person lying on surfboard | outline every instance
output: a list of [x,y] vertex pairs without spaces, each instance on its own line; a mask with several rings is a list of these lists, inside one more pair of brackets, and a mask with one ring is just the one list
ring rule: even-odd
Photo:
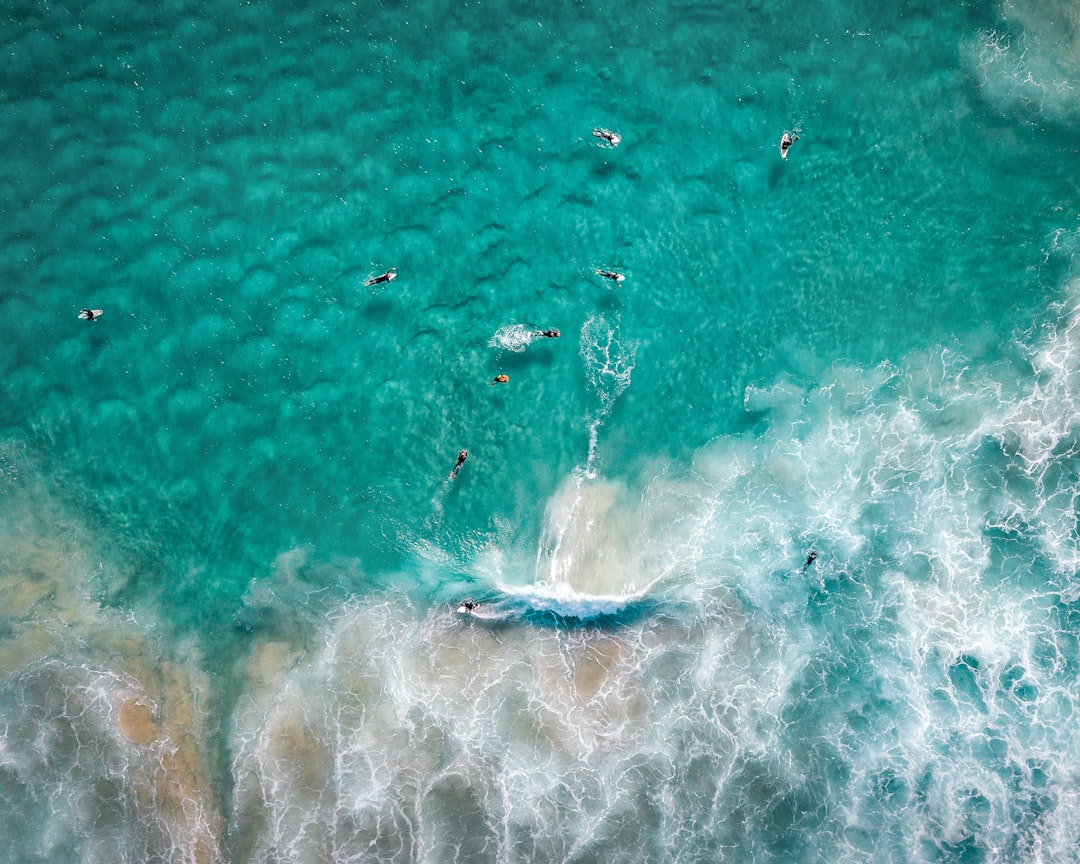
[[610,279],[616,282],[620,282],[624,280],[624,275],[615,271],[613,271],[602,269],[596,269],[595,273],[605,278]]
[[621,136],[617,133],[607,129],[601,128],[594,128],[592,131],[593,136],[603,139],[613,147],[617,147],[621,141]]
[[102,314],[103,310],[82,309],[79,313],[78,317],[83,320],[94,321]]
[[787,159],[788,151],[792,144],[799,139],[797,133],[793,136],[790,132],[785,131],[782,136],[780,144],[780,153],[783,159]]
[[536,331],[536,335],[541,337],[548,338],[558,338],[560,335],[560,331],[557,329],[551,329],[547,330],[540,330]]
[[467,450],[463,449],[459,452],[455,465],[448,475],[448,479],[456,479],[461,467],[466,460],[468,456]]
[[364,282],[365,287],[383,283],[388,283],[397,277],[396,267],[389,268],[389,270],[378,276],[371,278]]

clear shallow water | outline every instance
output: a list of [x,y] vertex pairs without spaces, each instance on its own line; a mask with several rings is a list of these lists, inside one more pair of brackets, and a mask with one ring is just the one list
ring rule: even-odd
[[[614,861],[1058,861],[1077,851],[1077,433],[1077,15],[1068,4],[881,9],[874,5],[424,6],[142,6],[102,3],[62,9],[26,3],[4,17],[1,303],[0,576],[6,601],[0,640],[2,840],[16,861]],[[460,620],[453,607],[468,594],[482,599],[486,620]],[[619,149],[597,147],[593,126],[619,129]],[[781,131],[802,130],[785,163],[776,151]],[[392,265],[400,276],[387,287],[361,284]],[[523,344],[522,331],[552,327],[563,335]],[[456,481],[445,479],[459,448],[471,454]],[[592,274],[600,266],[628,275],[617,288]],[[75,319],[83,305],[106,310],[93,325]]]

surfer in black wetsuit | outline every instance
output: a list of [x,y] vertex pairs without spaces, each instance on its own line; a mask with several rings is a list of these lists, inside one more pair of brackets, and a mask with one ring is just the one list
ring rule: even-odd
[[595,128],[592,132],[593,136],[603,139],[605,141],[613,147],[617,147],[621,140],[621,136],[617,133],[607,129],[601,128]]
[[809,567],[817,560],[818,554],[815,550],[811,550],[801,570],[802,573],[805,573]]
[[792,144],[799,139],[797,134],[793,135],[786,131],[785,131],[782,136],[780,144],[780,153],[783,159],[787,158],[788,151]]
[[449,480],[455,479],[459,472],[461,467],[466,460],[468,456],[467,450],[463,449],[459,452],[455,465],[448,475]]
[[620,282],[624,280],[624,275],[614,271],[600,269],[596,269],[595,273],[605,278],[612,280],[616,282]]
[[97,317],[95,310],[89,309],[82,309],[80,312],[78,317],[81,319],[91,321],[95,321]]
[[540,330],[536,331],[536,335],[541,337],[550,338],[558,338],[560,335],[560,331],[557,329],[551,329],[547,330]]
[[387,271],[380,275],[369,279],[364,282],[365,287],[383,283],[388,283],[397,277],[396,268],[392,267]]
[[461,602],[457,611],[462,614],[471,613],[477,609],[479,604],[470,598]]

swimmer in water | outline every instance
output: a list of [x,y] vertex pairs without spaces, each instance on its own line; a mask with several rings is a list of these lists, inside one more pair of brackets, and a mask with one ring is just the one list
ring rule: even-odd
[[615,271],[613,271],[602,269],[597,269],[593,272],[605,278],[610,279],[618,283],[625,279],[624,275]]
[[785,131],[782,136],[780,144],[780,153],[782,158],[786,160],[788,156],[788,151],[792,144],[799,139],[797,133],[793,136],[790,132]]
[[466,460],[468,456],[467,450],[463,449],[459,452],[455,465],[448,475],[448,479],[456,479],[461,467]]
[[540,330],[536,331],[536,335],[541,337],[548,338],[558,338],[560,335],[560,331],[557,329],[551,329],[547,330]]
[[818,554],[815,550],[811,550],[801,570],[802,573],[805,573],[809,567],[817,560]]
[[82,309],[79,313],[78,317],[83,320],[94,321],[101,315],[102,310]]
[[378,284],[392,282],[397,276],[396,267],[392,267],[387,271],[380,275],[369,279],[364,282],[364,286],[372,286]]
[[499,384],[508,383],[509,379],[509,376],[503,373],[501,373],[493,378],[491,382],[490,382],[493,387],[497,383]]
[[592,130],[593,136],[602,139],[610,144],[611,147],[617,147],[621,141],[621,136],[617,133],[607,129],[601,128],[596,128]]

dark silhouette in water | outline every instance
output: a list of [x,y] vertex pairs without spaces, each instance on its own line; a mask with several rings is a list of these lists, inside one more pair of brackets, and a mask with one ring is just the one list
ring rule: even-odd
[[810,566],[817,560],[818,554],[815,550],[811,550],[800,572],[805,573]]
[[453,468],[448,475],[448,479],[456,479],[461,467],[466,460],[468,456],[467,450],[462,449],[457,456],[457,460]]
[[547,338],[558,338],[560,335],[560,331],[557,329],[550,329],[548,330],[540,330],[536,331],[536,335]]
[[369,279],[364,282],[364,286],[371,286],[382,283],[388,283],[397,277],[396,267],[392,267],[387,271],[380,275]]

